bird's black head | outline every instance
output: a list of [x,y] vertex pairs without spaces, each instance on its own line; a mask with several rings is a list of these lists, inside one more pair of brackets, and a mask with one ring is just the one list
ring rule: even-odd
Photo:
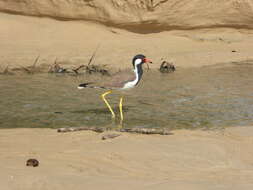
[[139,54],[135,56],[134,57],[132,61],[133,66],[135,69],[138,65],[142,65],[144,63],[151,63],[151,61],[146,58],[147,57],[141,54]]

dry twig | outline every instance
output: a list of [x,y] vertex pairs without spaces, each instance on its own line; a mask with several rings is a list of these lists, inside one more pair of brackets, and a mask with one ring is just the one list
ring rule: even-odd
[[21,66],[21,70],[22,69],[29,74],[34,74],[36,71],[36,65],[40,57],[40,55],[37,57],[36,58],[31,66],[26,66],[28,67]]
[[9,65],[7,65],[5,69],[4,68],[3,72],[0,73],[0,74],[7,75],[13,75],[15,73],[10,72],[9,69]]
[[66,73],[67,71],[67,69],[62,68],[57,62],[57,58],[56,58],[53,65],[51,65],[48,72],[51,73]]

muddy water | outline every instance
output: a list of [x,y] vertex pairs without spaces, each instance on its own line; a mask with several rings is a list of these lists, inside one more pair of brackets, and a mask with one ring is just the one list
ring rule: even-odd
[[[249,63],[230,63],[230,64],[208,67],[185,69],[178,69],[174,74],[162,74],[156,71],[145,72],[143,80],[138,87],[132,90],[125,92],[124,106],[125,119],[124,126],[131,127],[135,126],[150,127],[187,128],[220,128],[228,126],[245,125],[253,124],[253,65]],[[46,74],[36,74],[34,75],[20,75],[8,76],[0,75],[0,128],[31,127],[51,128],[66,127],[78,127],[84,125],[108,126],[113,125],[111,120],[110,113],[105,106],[100,97],[104,90],[94,89],[77,90],[78,83],[95,80],[107,80],[107,77],[91,76],[77,76]],[[118,91],[113,94],[108,96],[108,100],[117,112],[118,109],[118,102],[121,94]]]

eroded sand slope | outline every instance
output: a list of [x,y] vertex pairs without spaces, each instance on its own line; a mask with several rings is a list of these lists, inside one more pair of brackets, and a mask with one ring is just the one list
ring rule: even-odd
[[0,11],[19,14],[41,16],[47,16],[60,19],[69,19],[92,20],[115,26],[126,27],[132,30],[139,30],[144,33],[143,28],[145,25],[145,30],[155,30],[157,31],[166,29],[184,29],[201,28],[220,27],[253,28],[253,1],[251,0],[196,0],[101,0],[33,0],[14,0],[10,1],[6,0],[0,0]]

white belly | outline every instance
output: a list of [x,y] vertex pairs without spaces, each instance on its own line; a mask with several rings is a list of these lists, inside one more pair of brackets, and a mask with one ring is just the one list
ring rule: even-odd
[[127,89],[135,87],[135,86],[137,82],[133,81],[126,83],[123,87],[122,89]]

